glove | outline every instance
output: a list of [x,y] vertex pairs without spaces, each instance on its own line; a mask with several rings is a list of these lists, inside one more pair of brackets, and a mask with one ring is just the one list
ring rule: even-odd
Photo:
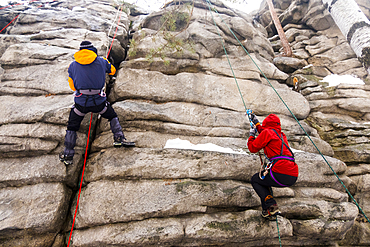
[[254,136],[257,134],[257,130],[254,128],[250,128],[250,136],[256,137]]
[[260,123],[255,114],[253,113],[251,113],[250,116],[251,120],[256,127],[258,124],[260,124]]
[[113,84],[115,83],[116,79],[117,78],[113,75],[109,75],[109,80],[108,84],[112,85]]
[[254,113],[251,109],[247,109],[246,112],[246,113],[249,117],[251,122],[256,126],[259,124],[260,124],[259,121]]

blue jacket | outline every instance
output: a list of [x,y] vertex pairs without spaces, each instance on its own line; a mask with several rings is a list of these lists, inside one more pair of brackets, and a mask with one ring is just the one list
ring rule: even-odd
[[99,105],[105,102],[106,98],[105,94],[87,95],[82,94],[78,91],[81,90],[87,89],[102,90],[105,85],[106,72],[110,75],[114,75],[116,71],[115,67],[108,62],[105,58],[97,56],[96,52],[86,49],[82,49],[74,54],[75,61],[71,63],[68,69],[69,77],[68,81],[70,87],[75,93],[75,103],[85,107],[87,107]]

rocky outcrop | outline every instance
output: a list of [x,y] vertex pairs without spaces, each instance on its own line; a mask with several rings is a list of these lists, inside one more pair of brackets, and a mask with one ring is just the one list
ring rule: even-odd
[[[77,187],[82,165],[86,134],[89,119],[85,119],[79,132],[74,166],[68,167],[62,166],[56,156],[62,149],[68,115],[73,99],[71,92],[66,83],[68,66],[81,41],[86,39],[91,40],[98,49],[100,54],[106,54],[110,39],[107,34],[112,23],[111,16],[117,12],[110,1],[95,3],[83,1],[55,1],[48,4],[33,3],[27,6],[18,6],[1,10],[1,23],[8,23],[19,13],[19,18],[5,30],[5,34],[0,35],[1,76],[0,91],[1,104],[0,143],[1,170],[0,187],[0,246],[63,246],[66,226],[71,222],[69,215],[71,202]],[[127,15],[120,24],[116,43],[121,44],[119,49],[115,49],[116,54],[122,51],[127,43]]]
[[[297,246],[336,245],[367,244],[369,227],[358,219],[358,209],[349,199],[342,186],[266,81],[265,76],[289,106],[306,132],[310,135],[340,178],[362,206],[368,204],[368,168],[366,157],[360,163],[351,156],[341,158],[339,149],[350,143],[355,156],[368,139],[359,136],[365,133],[367,108],[359,105],[367,96],[368,86],[348,88],[340,86],[333,91],[317,80],[336,68],[343,71],[341,62],[350,60],[357,72],[361,71],[344,39],[331,30],[318,32],[313,26],[330,20],[327,14],[314,14],[315,1],[277,1],[280,11],[291,24],[285,26],[291,43],[297,41],[296,54],[307,54],[294,59],[276,58],[274,52],[279,49],[277,38],[268,39],[266,30],[250,16],[227,7],[219,1],[211,0],[213,7],[221,15],[209,11],[206,1],[196,1],[185,6],[169,4],[161,11],[146,16],[140,28],[129,30],[129,20],[139,21],[140,17],[123,14],[110,57],[118,69],[117,79],[108,98],[118,115],[126,137],[138,144],[133,149],[112,149],[112,137],[107,120],[93,116],[92,137],[72,240],[73,246],[270,246],[279,244],[276,222],[264,221],[260,215],[260,202],[250,183],[250,177],[260,169],[260,159],[245,148],[249,127],[235,81],[237,81],[246,105],[254,110],[261,121],[271,112],[278,114],[300,167],[300,177],[294,187],[273,189],[282,213],[278,218],[279,231],[284,245]],[[58,161],[57,154],[62,150],[68,113],[73,101],[67,82],[67,69],[81,40],[91,40],[101,55],[105,55],[113,36],[109,31],[118,10],[113,1],[55,1],[42,7],[30,5],[1,10],[1,23],[12,20],[19,11],[22,16],[0,36],[1,67],[0,96],[2,104],[0,116],[0,169],[0,246],[63,246],[68,239],[75,210],[80,172],[83,164],[89,117],[85,118],[79,133],[74,165],[66,167]],[[231,153],[164,148],[168,140],[178,138],[199,144],[211,143],[238,151]],[[190,20],[179,18],[174,29],[166,33],[158,31],[164,24],[163,16],[171,10],[177,10]],[[183,41],[183,45],[165,49],[169,33]],[[337,43],[345,54],[330,61],[325,58],[335,53]],[[225,22],[250,52],[248,57],[225,24]],[[332,115],[340,117],[351,112],[345,122],[334,121]],[[309,28],[298,22],[310,13],[307,22],[312,21]],[[302,69],[316,60],[328,64]],[[299,90],[292,90],[294,76],[299,80]],[[125,59],[128,41],[131,36],[129,58]],[[269,18],[261,9],[261,18]],[[326,106],[334,101],[337,108]],[[357,235],[353,240],[349,237],[354,231]],[[161,53],[156,57],[153,50]],[[251,58],[261,69],[257,69]]]

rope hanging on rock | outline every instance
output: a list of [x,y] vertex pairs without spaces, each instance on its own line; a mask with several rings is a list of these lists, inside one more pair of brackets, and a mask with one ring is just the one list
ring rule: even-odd
[[[222,44],[224,50],[229,64],[231,70],[238,88],[239,92],[240,95],[245,108],[245,110],[247,113],[247,115],[252,127],[252,121],[251,123],[250,112],[248,115],[248,111],[251,111],[247,109],[244,99],[242,94],[238,83],[236,77],[232,68],[232,66],[227,53],[224,43],[221,36],[220,32],[214,19],[213,14],[210,7],[210,2],[207,0],[208,4],[208,7],[212,17],[214,23]],[[277,227],[278,235],[280,246],[281,247],[282,247],[280,234],[278,222],[278,217],[276,217],[276,221]],[[261,155],[260,157],[260,158],[262,162]],[[259,154],[260,156],[260,153]]]
[[[223,19],[222,17],[213,6],[211,2],[208,0],[206,0],[209,6],[208,6],[211,13],[212,15],[212,12],[210,6],[216,12],[228,29],[236,39],[250,58],[257,68],[268,82],[271,87],[285,106],[301,128],[314,146],[316,150],[317,150],[338,180],[346,191],[347,193],[356,205],[361,213],[362,214],[363,214],[367,221],[370,223],[369,219],[358,203],[343,182],[322,153],[313,141],[307,132],[285,102],[276,90],[267,77],[256,63],[249,53],[227,24]],[[221,36],[219,32],[218,30],[218,32],[221,38]],[[225,51],[226,53],[226,49],[224,47]],[[215,21],[214,22],[217,28]],[[212,17],[213,19],[213,14]],[[230,66],[231,68],[231,63]]]
[[11,26],[11,22],[12,24],[20,15],[19,13],[15,18],[8,23],[0,32],[0,33],[6,29],[10,24]]
[[[20,15],[19,13],[15,18],[10,21],[5,27],[0,30],[0,34],[2,32],[16,20],[17,20],[17,19]],[[10,5],[0,8],[0,10],[10,8],[16,6],[23,5],[26,3],[24,2],[16,4],[13,5]],[[57,1],[58,0],[55,0],[45,3],[40,4],[42,5],[37,6],[37,8],[39,8],[43,6],[43,4],[45,4]],[[33,1],[29,1],[28,4],[39,1],[40,0],[31,0]]]
[[[122,14],[123,10],[123,6],[121,9],[120,15],[118,20],[117,25],[112,41],[106,57],[107,57],[108,60],[108,58],[110,53],[113,45],[113,43],[115,39],[118,29]],[[111,27],[115,24],[113,22]],[[109,33],[108,36],[109,38]]]
[[114,19],[111,26],[110,27],[109,31],[108,32],[108,38],[110,35],[111,31],[113,27],[113,25],[116,21],[119,13],[120,11],[121,6],[118,7],[120,8],[118,8]]
[[[90,119],[89,130],[87,135],[86,148],[85,152],[84,163],[81,175],[80,186],[78,195],[77,200],[76,207],[73,219],[70,233],[67,247],[69,247],[73,234],[74,227],[75,221],[77,214],[79,205],[79,201],[81,192],[82,186],[84,179],[84,173],[86,165],[88,153],[89,153],[89,141],[91,130],[92,121],[93,117],[93,113],[91,113]],[[116,36],[118,30],[118,26],[121,18],[123,8],[121,8],[121,14],[117,23],[117,27],[115,32],[114,35],[112,42],[108,51],[107,56],[108,57],[113,45],[114,40]],[[112,23],[112,27],[114,24],[115,23]]]
[[86,148],[85,152],[84,163],[82,171],[80,184],[79,193],[77,199],[76,207],[74,215],[71,229],[70,233],[67,247],[71,246],[70,245],[71,238],[72,238],[75,221],[78,210],[80,196],[83,182],[84,177],[84,173],[86,164],[88,151],[89,145],[89,140],[91,131],[91,127],[92,123],[93,113],[91,113],[90,120],[89,128],[87,137]]
[[278,217],[276,217],[276,222],[278,234],[279,241],[280,247],[282,246],[280,233],[278,221]]
[[235,81],[240,95],[246,112],[248,109],[246,105],[241,91],[237,80],[233,69],[231,65],[231,63],[227,52],[223,41],[219,30],[213,16],[212,12],[210,8],[210,4],[208,0],[206,1],[209,3],[208,6],[210,12],[217,31],[219,36],[226,56],[231,70]]
[[118,20],[116,29],[113,37],[112,42],[106,56],[107,60],[108,58],[110,53],[113,45],[113,43],[115,39],[118,29],[122,14],[123,8],[123,6],[121,6],[117,9],[117,13],[115,18],[112,24],[108,33],[108,38],[109,38],[110,33],[113,26],[114,25],[117,18],[119,11],[120,13],[120,15]]

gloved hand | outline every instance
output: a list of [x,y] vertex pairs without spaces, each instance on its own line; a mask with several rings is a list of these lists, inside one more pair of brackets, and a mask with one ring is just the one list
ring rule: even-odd
[[109,80],[108,84],[112,85],[113,84],[115,83],[116,79],[117,78],[113,75],[109,75]]
[[250,136],[256,137],[254,136],[257,134],[257,130],[255,128],[251,127],[250,130]]
[[246,112],[246,113],[250,119],[250,120],[255,126],[259,124],[259,121],[254,113],[251,109],[247,109]]
[[258,124],[260,124],[260,123],[255,114],[253,113],[251,113],[250,116],[251,120],[256,127]]

